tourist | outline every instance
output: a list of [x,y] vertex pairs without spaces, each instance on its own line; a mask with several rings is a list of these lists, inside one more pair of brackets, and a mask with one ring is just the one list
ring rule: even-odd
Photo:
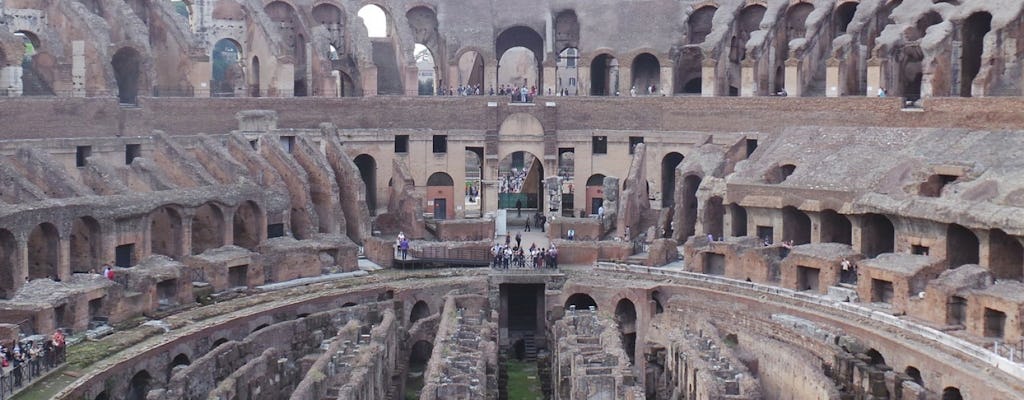
[[884,88],[880,87],[878,91],[878,97],[883,98],[881,97],[886,97],[886,91]]
[[409,243],[408,239],[404,238],[403,238],[400,243],[399,247],[401,252],[401,255],[403,260],[407,259],[407,256],[409,247]]
[[570,240],[574,240],[575,236],[575,230],[571,228],[567,231],[567,239]]
[[516,203],[515,204],[517,211],[517,217],[521,217],[522,202],[521,199],[517,199]]
[[104,277],[110,280],[114,280],[115,279],[115,275],[110,263],[106,263],[104,264],[103,275]]
[[630,96],[632,97],[636,97],[637,93],[637,91],[636,86],[632,86],[630,90]]
[[708,242],[715,242],[713,234],[709,233],[707,235]]
[[526,232],[530,232],[531,230],[530,218],[527,218],[525,221],[525,226],[524,231]]
[[624,238],[623,236],[624,241],[629,241],[631,237],[631,230],[629,225],[628,224],[625,228],[624,233]]
[[603,205],[600,205],[597,211],[597,217],[598,219],[603,221],[604,216],[605,212]]
[[546,232],[546,224],[547,218],[545,215],[541,215],[540,218],[540,227],[542,232]]
[[519,247],[521,247],[521,239],[522,241],[521,233],[517,232],[515,236],[516,245],[517,249]]

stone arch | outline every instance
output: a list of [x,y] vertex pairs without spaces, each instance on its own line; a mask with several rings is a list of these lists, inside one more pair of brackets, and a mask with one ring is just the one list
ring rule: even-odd
[[410,323],[414,323],[422,319],[429,317],[431,314],[428,304],[425,301],[421,300],[415,303],[410,313]]
[[615,320],[618,324],[623,346],[626,353],[631,363],[635,363],[636,344],[637,336],[637,311],[634,303],[627,298],[622,298],[617,303],[615,309]]
[[977,12],[970,15],[963,23],[961,41],[961,61],[960,94],[964,97],[972,97],[972,84],[980,71],[982,66],[982,58],[984,47],[984,37],[991,29],[992,15],[987,12]]
[[951,224],[947,227],[946,240],[946,257],[949,269],[953,269],[966,264],[978,264],[980,260],[979,257],[979,239],[971,230],[963,226],[956,224]]
[[59,277],[59,251],[60,241],[59,232],[55,225],[45,222],[36,226],[30,233],[27,246],[29,279],[37,279],[51,277]]
[[258,204],[250,200],[241,203],[236,209],[232,218],[233,222],[233,244],[240,247],[250,250],[255,250],[262,240],[260,232],[263,225],[265,226],[263,214]]
[[859,3],[856,1],[846,1],[837,5],[834,11],[833,24],[834,29],[833,33],[833,37],[838,37],[846,33],[848,26],[852,21]]
[[703,221],[704,233],[712,235],[715,238],[720,238],[724,237],[724,224],[725,208],[723,205],[723,199],[718,196],[713,196],[705,203]]
[[883,253],[890,253],[894,252],[895,244],[895,228],[889,218],[880,214],[869,213],[861,216],[861,248],[860,252],[869,258],[875,257]]
[[[636,88],[638,93],[656,95],[662,89],[660,78],[661,63],[655,55],[646,52],[639,54],[633,58],[631,65],[631,72],[632,74],[631,85]],[[654,91],[648,92],[647,87],[654,87]]]
[[919,369],[913,366],[907,366],[904,372],[916,383],[923,388],[924,386],[923,378]]
[[800,2],[789,6],[785,13],[783,29],[779,29],[776,47],[777,51],[775,64],[772,69],[775,72],[774,85],[772,89],[773,93],[781,91],[785,86],[785,61],[790,58],[790,42],[795,39],[802,38],[806,35],[806,21],[808,16],[814,9],[813,4],[806,2]]
[[224,245],[224,232],[223,228],[224,220],[224,214],[220,207],[213,203],[205,203],[197,208],[193,217],[191,227],[191,250],[192,254],[200,254],[207,250],[217,248]]
[[605,175],[597,173],[592,175],[586,180],[585,189],[585,207],[587,210],[588,214],[597,214],[599,208],[603,205],[604,199],[603,187]]
[[191,364],[190,358],[187,354],[183,353],[179,353],[173,358],[168,366],[167,371],[167,379],[169,382],[173,375],[175,368],[179,366],[187,366]]
[[96,269],[101,264],[100,255],[102,240],[99,221],[89,216],[85,216],[75,219],[72,223],[72,229],[70,237],[70,262],[72,272],[87,272],[92,269]]
[[683,222],[678,231],[679,236],[678,239],[683,240],[695,234],[695,230],[697,219],[698,200],[696,194],[702,180],[699,176],[691,174],[684,177],[682,191],[682,200],[681,209],[676,210],[677,213],[681,212]]
[[595,96],[611,96],[619,93],[619,63],[614,55],[607,53],[601,53],[593,56],[590,62],[590,95]]
[[675,180],[676,174],[676,169],[685,158],[681,153],[675,152],[671,152],[662,157],[661,168],[661,178],[662,208],[671,207],[675,205],[675,195],[676,184]]
[[498,196],[498,209],[515,209],[521,201],[522,208],[544,210],[544,202],[546,198],[544,190],[544,179],[546,175],[543,160],[538,154],[543,154],[542,151],[519,150],[512,148],[498,160],[498,177],[499,181]]
[[407,377],[407,382],[414,373],[421,373],[425,372],[433,351],[433,345],[431,342],[424,340],[419,340],[410,347],[409,356],[409,372],[411,372]]
[[730,47],[730,61],[736,65],[747,58],[746,45],[750,38],[751,33],[760,29],[760,24],[763,19],[767,9],[764,5],[755,3],[744,7],[740,12],[736,20],[735,35],[732,37]]
[[718,8],[713,5],[704,5],[694,11],[689,17],[687,21],[688,32],[687,35],[687,42],[690,44],[699,44],[704,42],[707,35],[712,31],[713,25],[712,20]]
[[217,0],[214,4],[212,12],[212,19],[221,20],[244,21],[246,13],[238,2],[234,0]]
[[820,222],[821,242],[826,243],[840,243],[852,245],[852,225],[850,221],[846,216],[842,215],[831,209],[826,209],[821,211],[819,218]]
[[435,52],[428,46],[420,42],[414,43],[414,53],[413,58],[416,64],[418,71],[417,88],[417,94],[423,96],[432,96],[439,93],[439,85],[442,81],[440,72],[441,70],[436,62]]
[[123,47],[116,51],[111,60],[115,78],[117,85],[119,102],[127,104],[135,104],[140,91],[140,87],[145,87],[145,80],[143,76],[142,63],[142,57],[138,50],[131,47]]
[[736,203],[731,203],[729,206],[729,211],[731,219],[731,237],[743,237],[748,235],[747,226],[747,213],[745,208]]
[[869,361],[870,365],[878,366],[883,365],[887,365],[884,356],[877,350],[873,348],[869,348],[864,354],[869,357]]
[[[24,56],[20,64],[22,68],[22,79],[23,96],[42,95],[54,95],[52,85],[54,81],[57,66],[57,61],[48,49],[44,49],[44,44],[36,33],[28,30],[18,30],[13,34],[17,37],[22,39],[24,43]],[[18,60],[8,60],[16,64]]]
[[701,94],[703,91],[703,82],[702,78],[703,68],[703,54],[699,47],[692,46],[683,47],[679,53],[674,71],[675,77],[675,86],[673,92],[677,94]]
[[554,24],[555,44],[556,53],[560,53],[567,48],[578,48],[580,37],[580,24],[575,10],[569,9],[558,12],[555,16]]
[[18,247],[16,237],[9,231],[4,229],[0,229],[0,298],[8,299],[14,295],[15,288],[15,284],[20,278],[18,268]]
[[945,388],[942,393],[942,397],[941,400],[963,400],[963,396],[958,388],[950,386]]
[[588,309],[592,306],[596,311],[597,307],[597,303],[589,294],[583,293],[575,293],[567,298],[564,305],[564,309],[568,309],[572,306],[575,306],[575,309],[580,310],[584,310]]
[[169,206],[163,206],[149,213],[150,227],[150,252],[154,254],[161,254],[176,259],[182,257],[182,244],[183,234],[181,213],[176,208]]
[[236,89],[244,87],[246,81],[242,67],[243,53],[241,44],[233,38],[224,38],[217,41],[213,47],[210,60],[212,69],[211,76],[211,87],[210,85],[211,96],[220,97],[234,97]]
[[213,342],[210,350],[212,350],[230,341],[226,338],[220,338]]
[[359,171],[360,176],[364,183],[365,187],[365,191],[363,199],[367,205],[371,216],[376,215],[377,211],[377,204],[376,199],[377,187],[376,182],[377,166],[374,157],[368,154],[360,154],[353,160]]
[[1019,281],[1024,280],[1024,247],[1022,247],[1021,241],[999,229],[992,229],[989,234],[989,267],[995,279],[1010,279]]
[[271,20],[279,25],[283,34],[282,40],[293,60],[293,81],[292,92],[293,96],[306,96],[307,92],[306,71],[308,60],[306,52],[306,44],[307,30],[295,8],[288,2],[276,0],[264,5],[264,11]]
[[[533,57],[533,62],[532,66],[534,75],[532,81],[528,75],[525,82],[526,86],[535,86],[539,89],[544,87],[542,69],[541,63],[543,62],[544,52],[544,40],[543,36],[533,29],[522,25],[516,25],[503,30],[496,38],[495,43],[496,56],[499,61],[498,68],[498,83],[510,83],[501,81],[502,74],[501,70],[502,66],[500,61],[511,48],[522,47],[531,52]],[[515,84],[523,84],[520,82],[512,82]]]
[[794,245],[806,244],[810,243],[811,233],[811,222],[809,216],[804,212],[792,206],[787,206],[782,208],[783,230],[783,241],[792,241]]
[[513,113],[503,120],[498,130],[499,136],[506,135],[544,135],[544,128],[542,124],[537,118],[530,114],[524,113]]
[[434,203],[432,211],[435,219],[448,219],[454,217],[455,190],[454,185],[454,181],[450,175],[444,172],[435,172],[429,176],[427,183],[425,201]]
[[459,74],[457,78],[457,82],[450,82],[453,86],[456,84],[473,86],[480,85],[482,88],[484,84],[485,63],[484,58],[479,51],[475,50],[464,49],[457,58],[457,67]]
[[129,383],[128,392],[125,398],[127,400],[145,400],[150,389],[153,385],[153,378],[147,370],[141,370],[132,377]]
[[367,3],[358,10],[357,14],[363,21],[367,28],[367,32],[370,38],[381,38],[393,36],[394,25],[386,8],[380,4],[372,3]]

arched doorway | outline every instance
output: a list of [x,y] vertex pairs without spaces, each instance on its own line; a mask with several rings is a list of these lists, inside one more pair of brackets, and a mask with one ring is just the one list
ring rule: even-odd
[[962,265],[979,263],[979,241],[976,235],[969,229],[957,224],[950,224],[947,229],[946,242],[946,252],[949,269],[954,269]]
[[9,230],[0,229],[0,298],[8,299],[14,295],[15,285],[17,279],[17,242],[15,237]]
[[438,220],[442,220],[455,217],[454,212],[454,182],[452,178],[449,174],[442,172],[435,172],[427,179],[427,184],[425,200],[428,204],[428,210],[432,210],[434,219]]
[[36,226],[29,235],[27,248],[28,252],[28,257],[29,279],[54,278],[58,277],[59,245],[60,240],[57,228],[52,223],[43,223]]
[[[359,9],[357,15],[363,20],[372,48],[372,60],[377,69],[377,93],[383,95],[402,95],[404,92],[402,72],[399,65],[399,44],[395,39],[395,27],[387,11],[379,5],[373,4],[368,4]],[[415,82],[409,82],[410,86]]]
[[265,6],[264,10],[269,18],[278,25],[279,31],[283,33],[282,41],[286,44],[287,48],[294,60],[292,94],[297,97],[306,96],[308,83],[306,79],[308,66],[306,50],[306,42],[307,32],[296,12],[289,3],[281,1],[273,1]]
[[191,235],[192,254],[200,254],[207,250],[217,248],[224,245],[223,229],[224,218],[220,207],[212,203],[206,203],[196,209],[191,226],[192,230]]
[[522,151],[516,151],[499,160],[498,169],[499,200],[498,209],[516,209],[518,203],[522,209],[543,210],[544,200],[544,170],[542,160],[530,152]]
[[211,96],[218,97],[233,97],[237,88],[241,88],[245,80],[241,62],[243,60],[242,47],[238,42],[232,39],[221,39],[214,45],[211,58],[212,69]]
[[542,36],[531,28],[523,26],[514,26],[501,32],[496,39],[495,45],[496,55],[499,59],[497,80],[498,84],[509,84],[516,86],[536,87],[539,93],[544,86],[543,78],[541,74],[544,51],[544,40]]
[[383,8],[375,4],[367,4],[358,10],[357,15],[362,19],[370,38],[381,38],[388,37],[390,32],[387,15]]
[[724,222],[725,208],[723,205],[723,199],[718,196],[714,196],[709,199],[705,205],[703,222],[704,230],[706,235],[711,235],[715,238],[723,238],[724,232]]
[[637,94],[648,95],[657,95],[662,88],[660,81],[660,63],[656,57],[649,53],[642,53],[634,58],[631,68],[632,74],[632,88],[635,88]]
[[[22,96],[45,95],[53,95],[52,83],[54,78],[54,71],[57,66],[54,57],[43,50],[42,43],[35,33],[23,30],[14,33],[15,37],[21,38],[24,48],[24,56],[20,64],[22,68]],[[17,60],[10,60],[10,64],[17,64]]]
[[467,147],[465,153],[465,200],[464,207],[467,217],[479,215],[481,202],[480,200],[482,193],[483,155],[483,147]]
[[661,165],[661,178],[662,208],[672,207],[675,203],[675,196],[674,196],[676,184],[675,183],[676,169],[684,159],[683,155],[677,152],[670,152],[663,157]]
[[556,65],[556,81],[555,89],[557,95],[572,96],[579,95],[578,69],[580,26],[576,13],[572,10],[565,10],[556,14],[554,23],[555,47],[558,52],[558,59]]
[[134,104],[137,100],[141,82],[141,56],[138,51],[130,47],[123,47],[114,54],[111,61],[118,90],[119,102],[123,104]]
[[377,169],[375,159],[371,156],[367,154],[361,154],[353,160],[358,169],[365,186],[364,199],[371,216],[377,215],[377,208],[376,195],[377,191],[376,184],[376,171]]
[[907,366],[904,372],[916,383],[920,386],[924,387],[923,379],[921,373],[917,368],[912,366]]
[[416,43],[414,46],[414,58],[418,73],[418,95],[425,96],[431,96],[437,93],[437,78],[439,75],[432,53],[424,44]]
[[820,221],[821,243],[840,243],[852,245],[852,225],[850,221],[846,216],[839,214],[835,211],[827,208],[820,213]]
[[130,380],[128,393],[125,400],[145,400],[152,384],[152,379],[150,374],[145,369],[135,374]]
[[677,213],[682,212],[682,226],[678,227],[678,240],[684,240],[689,237],[694,235],[697,221],[698,200],[696,196],[697,191],[702,181],[701,178],[695,175],[689,175],[684,178],[683,187],[683,192],[681,208],[676,210]]
[[151,253],[164,255],[176,259],[180,258],[182,254],[182,220],[181,215],[176,209],[169,207],[162,207],[149,213],[150,223],[150,249]]
[[690,15],[687,21],[688,32],[686,41],[690,44],[700,44],[704,42],[706,37],[713,29],[713,17],[718,8],[709,5],[698,8]]
[[990,269],[993,275],[997,279],[1003,279],[1020,280],[1024,279],[1024,249],[1019,239],[1009,235],[999,229],[992,229],[989,234],[989,259]]
[[848,27],[853,18],[859,2],[854,1],[851,1],[840,4],[834,11],[835,15],[833,23],[834,30],[833,37],[838,37],[846,33]]
[[792,206],[787,206],[782,209],[783,229],[783,241],[791,242],[795,245],[806,244],[810,243],[811,235],[811,222],[809,216],[804,212]]
[[631,364],[635,364],[635,360],[637,333],[637,312],[634,304],[631,300],[623,298],[617,303],[615,311],[615,321],[617,322],[622,340],[622,344]]
[[806,20],[809,14],[814,10],[814,6],[810,3],[802,2],[791,6],[787,9],[784,29],[779,30],[777,39],[779,41],[776,47],[778,51],[776,55],[776,61],[774,69],[775,73],[774,85],[772,89],[773,93],[782,91],[785,87],[785,62],[789,57],[789,42],[795,39],[802,38],[806,35]]
[[603,206],[604,195],[603,191],[605,175],[601,174],[594,174],[589,177],[586,182],[586,205],[588,214],[593,215],[598,214],[598,210]]
[[471,50],[464,53],[459,57],[458,66],[459,75],[457,85],[476,87],[477,86],[483,87],[484,79],[484,60],[480,53]]
[[955,387],[948,387],[943,390],[942,395],[942,400],[964,400],[959,389]]
[[589,295],[585,293],[576,293],[568,297],[565,303],[564,308],[569,310],[573,305],[576,310],[586,310],[592,307],[597,311],[597,305],[595,300]]
[[405,378],[405,391],[406,395],[411,395],[415,398],[419,398],[420,392],[425,384],[424,377],[433,349],[433,344],[425,340],[419,340],[410,349],[408,365],[408,372]]
[[891,221],[883,215],[870,213],[864,214],[861,218],[861,253],[870,258],[875,257],[883,253],[891,253],[894,251],[895,237],[895,230]]
[[729,211],[731,219],[731,237],[744,237],[748,235],[747,224],[747,213],[744,207],[741,206],[736,203],[731,203],[729,206]]
[[255,250],[260,243],[260,231],[262,215],[258,206],[254,201],[245,201],[238,206],[233,216],[233,244],[240,247],[250,250]]
[[740,82],[741,76],[741,64],[747,57],[746,45],[751,37],[751,33],[760,29],[759,26],[766,12],[766,7],[760,4],[752,4],[743,8],[736,19],[736,23],[735,33],[730,40],[729,50],[730,72],[729,76],[730,96],[738,96],[739,92],[738,88],[743,84]]
[[74,220],[72,224],[72,230],[70,238],[70,261],[72,272],[84,273],[93,269],[97,269],[101,262],[99,257],[102,240],[100,236],[100,225],[94,218],[86,216]]
[[429,308],[429,306],[426,302],[421,300],[416,302],[413,307],[410,314],[410,323],[414,323],[431,315]]
[[591,61],[590,68],[590,95],[595,96],[610,96],[619,94],[619,65],[617,59],[613,56],[609,54],[600,54]]
[[174,373],[176,368],[180,366],[184,367],[191,364],[189,357],[185,353],[180,353],[174,357],[171,362],[168,366],[167,375],[167,379],[169,382]]
[[978,12],[969,16],[963,23],[961,43],[962,48],[961,55],[961,61],[960,94],[964,97],[972,97],[972,85],[974,80],[981,69],[982,61],[981,57],[984,49],[984,37],[991,29],[992,14],[986,12]]

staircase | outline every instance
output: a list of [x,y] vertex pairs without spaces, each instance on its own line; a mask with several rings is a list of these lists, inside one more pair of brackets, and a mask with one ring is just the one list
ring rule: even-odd
[[537,361],[537,350],[535,342],[534,335],[528,334],[523,337],[524,347],[524,360],[527,362],[533,363]]
[[400,95],[404,94],[402,84],[401,75],[397,61],[394,45],[390,40],[372,40],[373,56],[373,61],[377,68],[377,90],[379,95]]
[[22,80],[22,96],[47,96],[54,95],[52,88],[44,81],[39,73],[35,69],[30,61],[27,61],[22,64],[23,71]]

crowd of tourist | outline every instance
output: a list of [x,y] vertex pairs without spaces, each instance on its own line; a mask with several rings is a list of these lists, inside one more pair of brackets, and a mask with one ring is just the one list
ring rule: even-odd
[[525,168],[523,169],[512,168],[510,173],[499,178],[499,193],[520,193],[527,176],[527,172]]
[[[502,84],[496,90],[493,86],[485,92],[480,84],[472,85],[460,85],[456,88],[451,86],[447,88],[439,88],[437,96],[477,96],[486,94],[490,96],[508,96],[512,102],[529,102],[538,95],[536,86]],[[567,96],[568,92],[567,89],[562,92]],[[549,88],[549,95],[551,95]]]
[[48,340],[41,340],[37,341],[27,340],[10,344],[0,344],[0,369],[2,373],[0,381],[0,392],[9,393],[14,389],[21,387],[40,375],[64,362],[65,358],[65,337],[58,329]]
[[523,249],[518,233],[517,235],[516,246],[511,244],[510,236],[506,236],[506,244],[497,243],[491,248],[492,260],[491,267],[497,269],[522,268],[542,269],[547,268],[557,268],[557,261],[558,251],[555,245],[552,244],[550,248],[540,248],[535,243],[531,245],[529,249]]

